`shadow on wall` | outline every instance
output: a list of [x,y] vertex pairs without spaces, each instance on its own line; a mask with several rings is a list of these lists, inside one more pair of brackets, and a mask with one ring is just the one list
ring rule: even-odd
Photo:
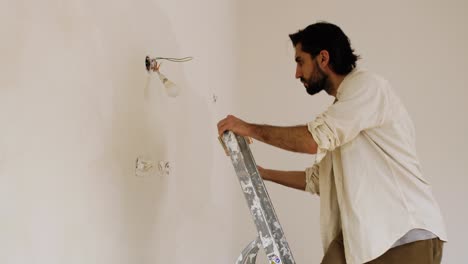
[[[112,14],[112,19],[100,19],[96,21],[97,32],[96,37],[103,45],[96,53],[100,62],[102,77],[98,77],[103,85],[97,84],[95,88],[107,90],[113,96],[101,102],[110,112],[101,116],[100,122],[107,124],[105,135],[102,137],[104,150],[91,166],[96,169],[96,175],[112,173],[112,179],[121,187],[123,208],[121,216],[125,220],[123,224],[129,240],[134,242],[134,247],[143,250],[133,252],[135,260],[141,259],[142,263],[152,263],[159,260],[169,263],[179,263],[176,248],[183,249],[182,241],[193,245],[199,238],[192,232],[205,207],[210,204],[210,186],[209,182],[213,157],[211,145],[213,141],[206,137],[206,131],[213,130],[210,111],[205,99],[191,89],[185,78],[184,67],[191,67],[192,62],[181,64],[164,63],[162,71],[182,89],[177,99],[168,97],[162,84],[155,73],[151,74],[148,85],[148,75],[144,67],[144,56],[188,56],[192,54],[180,54],[176,36],[166,15],[152,0],[137,4],[131,3],[124,7],[125,14]],[[146,178],[135,178],[135,158],[142,155],[154,161],[166,160],[172,163],[173,170],[170,176],[163,177],[155,175]]]

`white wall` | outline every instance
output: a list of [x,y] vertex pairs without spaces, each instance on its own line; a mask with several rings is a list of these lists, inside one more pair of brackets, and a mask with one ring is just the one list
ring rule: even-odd
[[[464,203],[468,198],[466,190],[468,165],[465,151],[468,147],[468,125],[465,117],[468,107],[464,102],[468,96],[467,83],[464,77],[468,71],[467,60],[468,33],[466,29],[468,19],[465,15],[468,5],[465,1],[354,1],[350,2],[336,1],[259,1],[241,1],[239,28],[240,66],[240,81],[242,108],[238,113],[240,117],[252,122],[282,125],[303,124],[311,120],[329,105],[332,99],[324,94],[311,97],[306,94],[301,83],[294,79],[295,70],[294,55],[288,35],[318,20],[325,20],[340,25],[351,40],[353,46],[362,57],[358,65],[378,73],[389,79],[407,107],[415,122],[418,138],[417,146],[424,172],[432,182],[435,196],[440,204],[448,226],[449,242],[445,248],[444,263],[466,263],[468,259],[464,253],[464,241],[468,235],[465,225],[468,220],[468,212]],[[270,193],[297,263],[318,263],[322,256],[318,225],[319,213],[318,198],[269,183]],[[252,147],[258,163],[266,167],[288,170],[302,169],[312,164],[313,157],[289,153],[258,143]]]
[[[235,1],[204,0],[200,1],[87,1],[12,1],[0,2],[1,62],[0,75],[0,263],[9,264],[38,263],[56,264],[71,263],[228,263],[236,259],[240,249],[232,247],[236,208],[231,205],[240,192],[231,165],[217,141],[216,122],[232,109],[232,93],[235,87]],[[184,90],[178,98],[168,98],[155,74],[149,82],[144,63],[145,55],[175,57],[194,56],[195,60],[184,64],[164,63],[161,70]],[[172,174],[163,178],[155,175],[141,178],[135,176],[135,158],[144,155],[155,161],[169,160],[174,168]],[[219,97],[216,105],[211,100],[213,93]]]

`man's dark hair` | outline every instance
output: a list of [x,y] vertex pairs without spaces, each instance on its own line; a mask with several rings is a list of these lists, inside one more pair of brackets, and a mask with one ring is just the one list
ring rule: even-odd
[[359,56],[354,54],[349,39],[339,27],[333,24],[326,22],[319,22],[308,26],[304,30],[299,30],[297,33],[291,34],[289,36],[294,46],[300,43],[303,51],[309,53],[313,58],[323,50],[327,50],[330,57],[330,64],[333,71],[338,74],[345,75],[352,71],[356,66],[356,62],[359,58]]

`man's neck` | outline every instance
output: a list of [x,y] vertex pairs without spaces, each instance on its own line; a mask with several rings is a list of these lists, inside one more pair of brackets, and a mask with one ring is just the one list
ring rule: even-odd
[[346,76],[346,75],[329,74],[329,84],[331,85],[331,89],[330,90],[329,95],[334,96],[336,99],[337,92],[340,85]]

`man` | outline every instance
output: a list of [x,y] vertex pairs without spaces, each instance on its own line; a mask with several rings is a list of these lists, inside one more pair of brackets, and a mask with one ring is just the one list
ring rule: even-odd
[[372,263],[397,264],[441,263],[443,242],[447,240],[443,220],[438,206],[433,197],[431,187],[427,180],[422,176],[415,148],[415,134],[413,124],[407,112],[387,81],[376,75],[356,68],[357,57],[353,52],[348,38],[338,26],[321,21],[290,35],[295,50],[296,78],[300,79],[309,94],[313,95],[323,90],[336,98],[335,102],[323,113],[307,124],[293,127],[280,127],[248,123],[230,114],[218,123],[218,134],[230,130],[239,135],[248,136],[283,149],[296,152],[315,154],[315,164],[304,171],[292,172],[270,170],[259,167],[259,171],[263,179],[320,195],[321,219],[321,235],[324,252],[323,264],[351,264]]

